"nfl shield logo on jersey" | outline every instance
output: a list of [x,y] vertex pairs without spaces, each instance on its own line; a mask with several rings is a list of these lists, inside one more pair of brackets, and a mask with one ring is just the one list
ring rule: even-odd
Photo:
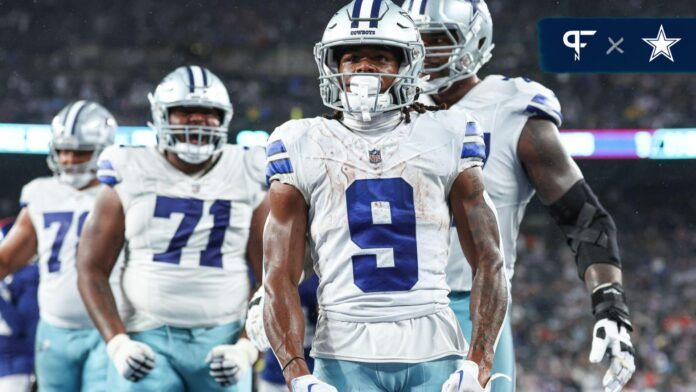
[[374,164],[378,164],[382,162],[381,151],[377,149],[373,149],[369,151],[369,159],[370,163]]

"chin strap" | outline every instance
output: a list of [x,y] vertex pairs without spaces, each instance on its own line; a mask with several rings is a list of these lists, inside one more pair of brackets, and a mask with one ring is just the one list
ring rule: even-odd
[[88,185],[96,176],[92,171],[87,173],[75,174],[62,173],[58,176],[60,181],[77,189],[81,189]]
[[357,94],[359,101],[361,114],[363,121],[367,122],[371,120],[370,108],[369,108],[368,104],[371,100],[369,95],[371,86],[369,84],[365,83],[360,84],[351,82],[351,89],[354,94]]
[[387,108],[392,102],[391,94],[379,93],[381,86],[381,82],[379,76],[367,75],[355,75],[351,77],[350,88],[351,92],[347,92],[343,95],[346,102],[343,103],[344,108],[350,110],[354,108],[359,108],[362,121],[367,122],[372,121],[372,115],[377,112]]
[[201,146],[188,143],[177,142],[171,150],[181,159],[186,162],[192,164],[199,164],[210,158],[214,152],[214,148],[211,144],[201,145]]

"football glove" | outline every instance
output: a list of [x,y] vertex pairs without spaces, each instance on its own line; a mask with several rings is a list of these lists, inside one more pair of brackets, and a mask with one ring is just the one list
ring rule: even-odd
[[336,388],[328,384],[321,381],[312,375],[306,375],[301,377],[296,378],[291,381],[292,392],[339,392]]
[[593,331],[593,338],[589,360],[593,363],[600,363],[608,352],[610,359],[610,365],[603,379],[603,384],[605,392],[616,392],[621,391],[625,384],[628,382],[635,371],[634,350],[627,328],[616,321],[611,319],[601,319],[595,323]]
[[147,376],[153,369],[155,365],[155,352],[146,344],[132,340],[125,334],[118,334],[109,340],[106,346],[107,353],[109,357],[114,364],[119,374],[126,379],[131,381],[136,382]]
[[270,344],[266,335],[263,322],[263,312],[265,291],[262,285],[254,294],[250,301],[245,326],[245,330],[249,339],[254,345],[258,351],[264,352],[270,349]]
[[491,376],[485,387],[481,386],[478,380],[479,370],[478,364],[472,361],[466,360],[463,364],[461,368],[451,375],[448,379],[442,386],[441,392],[490,392],[492,383],[495,379],[504,378],[511,382],[511,378],[509,376],[499,373]]
[[206,363],[210,363],[210,374],[221,386],[225,387],[233,385],[239,382],[241,376],[252,367],[258,358],[258,352],[252,343],[247,338],[240,338],[234,345],[219,345],[213,348],[207,356]]

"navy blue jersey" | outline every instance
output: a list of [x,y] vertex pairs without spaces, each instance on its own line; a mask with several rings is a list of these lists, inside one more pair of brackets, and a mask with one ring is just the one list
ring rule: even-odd
[[[34,343],[36,328],[38,321],[38,314],[37,291],[39,279],[37,266],[33,264],[23,268],[0,282],[0,377],[16,374],[28,374],[33,371]],[[9,230],[12,222],[0,222],[0,241]]]

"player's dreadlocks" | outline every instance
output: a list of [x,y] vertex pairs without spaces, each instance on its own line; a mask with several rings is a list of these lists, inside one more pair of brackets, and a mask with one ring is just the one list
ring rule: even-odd
[[[414,102],[410,105],[401,109],[404,116],[405,123],[410,123],[411,121],[410,112],[416,112],[420,114],[424,114],[428,111],[432,111],[447,110],[447,104],[443,103],[436,105],[426,105],[417,101],[419,97],[420,93],[420,89],[419,89],[414,99]],[[325,114],[322,117],[332,120],[342,121],[344,116],[343,112],[339,110],[334,110],[334,112]]]
[[[416,101],[410,105],[401,109],[404,115],[405,123],[409,124],[411,120],[410,115],[411,112],[416,112],[420,114],[424,114],[428,111],[432,111],[447,110],[447,104],[443,103],[439,105],[426,105],[422,103]],[[416,100],[418,97],[416,95]]]

